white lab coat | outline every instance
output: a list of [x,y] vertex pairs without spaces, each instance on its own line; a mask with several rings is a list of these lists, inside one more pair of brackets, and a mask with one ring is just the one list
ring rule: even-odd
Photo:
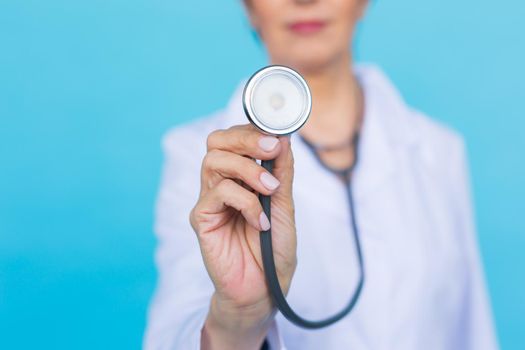
[[[358,64],[354,69],[364,89],[366,105],[359,157],[353,183],[357,222],[363,250],[366,275],[363,292],[353,312],[338,323],[320,330],[307,330],[296,327],[278,313],[267,336],[271,349],[457,349],[468,350],[497,349],[497,345],[473,221],[465,149],[462,139],[458,134],[406,105],[399,94],[378,67]],[[241,105],[242,81],[227,108],[212,115],[172,129],[163,140],[165,163],[157,204],[155,229],[159,242],[156,258],[159,275],[157,290],[151,305],[144,343],[145,349],[199,349],[201,330],[207,314],[213,287],[202,260],[197,239],[189,223],[188,214],[198,199],[201,163],[206,150],[206,137],[212,130],[248,123]],[[345,306],[357,282],[357,269],[346,196],[342,182],[320,164],[297,134],[291,140],[295,160],[294,193],[298,241],[298,264],[288,296],[289,303],[303,318],[318,319],[331,315]]]

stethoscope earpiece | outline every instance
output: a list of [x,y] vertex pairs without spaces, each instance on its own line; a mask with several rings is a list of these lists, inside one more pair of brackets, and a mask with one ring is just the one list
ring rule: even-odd
[[253,124],[263,132],[277,136],[290,134],[300,129],[308,119],[311,111],[312,102],[310,90],[304,78],[296,71],[288,67],[277,65],[274,65],[265,67],[254,73],[245,86],[243,96],[243,105],[246,115],[252,124]]

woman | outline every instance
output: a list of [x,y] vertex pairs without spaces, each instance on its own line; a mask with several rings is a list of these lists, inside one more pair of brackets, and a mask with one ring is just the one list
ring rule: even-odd
[[[309,122],[295,135],[277,138],[263,135],[247,123],[241,105],[242,82],[226,110],[172,130],[164,140],[166,160],[158,202],[156,229],[160,241],[157,256],[160,280],[151,311],[144,347],[152,349],[365,349],[495,349],[496,344],[472,220],[464,146],[460,136],[407,106],[385,76],[374,66],[353,66],[350,42],[357,23],[366,9],[367,0],[248,0],[245,4],[252,24],[266,46],[271,63],[293,67],[305,77],[312,91],[313,107]],[[278,314],[268,294],[260,257],[259,231],[270,226],[255,193],[271,194],[274,252],[280,283],[290,303],[301,316],[316,320],[333,314],[345,305],[357,283],[358,272],[344,183],[337,170],[349,169],[358,158],[352,177],[357,223],[363,251],[366,279],[361,297],[351,314],[332,326],[315,331],[298,328]],[[267,172],[252,159],[275,159],[274,175]],[[358,150],[352,141],[359,134]]]

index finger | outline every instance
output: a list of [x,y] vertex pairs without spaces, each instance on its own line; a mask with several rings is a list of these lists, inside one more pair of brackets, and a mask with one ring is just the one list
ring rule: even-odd
[[209,134],[207,140],[207,148],[208,152],[214,149],[222,150],[263,160],[274,159],[279,155],[281,147],[278,137],[264,134],[249,123],[244,125],[238,125],[225,129],[216,130]]

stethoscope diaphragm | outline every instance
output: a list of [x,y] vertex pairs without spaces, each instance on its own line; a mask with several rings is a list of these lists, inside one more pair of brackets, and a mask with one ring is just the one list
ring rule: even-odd
[[286,135],[295,132],[302,127],[310,115],[312,102],[310,90],[306,82],[302,76],[294,70],[288,67],[277,65],[271,65],[263,68],[256,72],[248,81],[245,86],[243,96],[243,106],[248,119],[257,127],[266,133],[276,135]]

